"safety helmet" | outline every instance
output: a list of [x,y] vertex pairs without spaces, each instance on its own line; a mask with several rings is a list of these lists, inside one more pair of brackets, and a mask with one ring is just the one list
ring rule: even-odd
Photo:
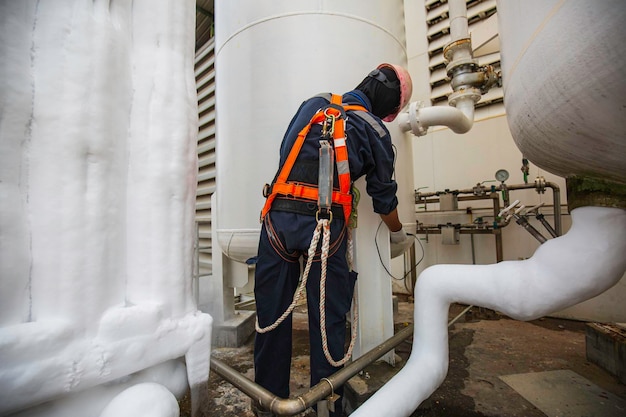
[[400,102],[398,107],[390,114],[382,119],[386,122],[392,122],[400,112],[408,103],[412,94],[412,81],[410,75],[406,69],[400,66],[387,63],[382,63],[376,69],[388,68],[394,71],[400,83]]

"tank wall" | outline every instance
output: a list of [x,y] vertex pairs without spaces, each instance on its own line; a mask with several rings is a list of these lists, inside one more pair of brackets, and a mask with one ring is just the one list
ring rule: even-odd
[[621,1],[604,1],[600,2],[574,1],[563,2],[551,1],[509,2],[498,2],[498,13],[502,51],[502,66],[507,117],[514,140],[525,156],[539,166],[561,176],[589,175],[626,184],[626,151],[624,107],[626,89],[622,78],[626,67],[626,57],[622,52],[626,29],[623,24],[626,17],[626,9]]
[[[260,4],[254,1],[230,1],[216,3],[216,51],[217,107],[219,112],[217,124],[217,168],[218,230],[259,229],[259,214],[264,202],[261,192],[264,184],[271,182],[278,166],[279,146],[288,123],[302,101],[318,93],[331,92],[341,94],[354,88],[368,72],[382,61],[406,65],[403,10],[402,2],[354,1],[333,2],[305,1],[277,1]],[[395,139],[400,145],[399,159],[410,157],[410,141],[398,132]],[[412,179],[411,163],[398,160],[397,170]],[[405,213],[412,212],[410,192],[404,192]],[[407,190],[412,190],[412,184],[408,184]]]

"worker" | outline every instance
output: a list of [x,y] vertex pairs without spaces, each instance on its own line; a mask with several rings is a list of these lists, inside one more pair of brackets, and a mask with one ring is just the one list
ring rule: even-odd
[[[402,67],[384,63],[369,73],[355,89],[342,95],[321,94],[304,101],[289,124],[281,144],[279,169],[273,182],[263,191],[267,198],[262,214],[262,225],[255,271],[255,293],[257,317],[257,331],[254,348],[255,381],[279,397],[288,399],[292,348],[292,324],[291,313],[305,283],[309,325],[311,386],[335,373],[345,361],[346,316],[351,307],[357,274],[348,263],[350,226],[354,227],[356,189],[351,188],[354,181],[365,175],[367,193],[371,196],[374,210],[389,229],[392,249],[402,251],[409,248],[413,241],[403,230],[398,214],[397,185],[394,179],[394,151],[389,131],[381,120],[391,122],[407,104],[412,92],[412,82],[409,73]],[[323,142],[332,144],[332,178],[324,178],[320,153],[324,149]],[[329,239],[325,250],[312,241],[318,225],[323,224]],[[323,188],[322,184],[332,184],[332,204],[320,207],[319,198]],[[262,417],[274,415],[267,408],[253,402],[252,407],[255,416]],[[342,416],[342,405],[340,400],[329,404],[330,416]],[[335,398],[342,396],[342,387],[332,387]],[[307,263],[301,278],[301,260]],[[320,300],[325,310],[320,314]]]

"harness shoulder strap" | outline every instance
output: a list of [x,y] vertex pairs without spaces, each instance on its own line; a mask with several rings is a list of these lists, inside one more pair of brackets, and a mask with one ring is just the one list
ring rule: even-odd
[[[334,118],[333,139],[339,183],[339,190],[332,193],[332,202],[343,206],[344,216],[346,222],[350,215],[352,207],[351,182],[345,133],[345,111],[351,111],[368,114],[363,106],[355,105],[344,106],[340,95],[324,93],[314,97],[321,97],[329,101],[329,105],[323,108],[314,115],[309,122],[299,133],[271,189],[261,213],[261,221],[269,211],[274,200],[278,195],[282,195],[309,200],[317,200],[318,194],[318,188],[301,184],[289,183],[287,180],[312,124],[324,121],[330,114]],[[372,118],[372,123],[376,121]]]
[[365,121],[378,133],[379,137],[384,137],[387,133],[381,125],[371,114],[366,111],[358,110],[354,111],[354,115],[355,114]]
[[331,102],[332,94],[333,93],[320,93],[316,95],[311,98],[324,98],[326,101]]

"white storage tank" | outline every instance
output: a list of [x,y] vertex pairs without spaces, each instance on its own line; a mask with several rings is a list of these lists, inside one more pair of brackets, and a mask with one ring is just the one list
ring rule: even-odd
[[[216,53],[217,163],[217,227],[220,244],[227,256],[241,262],[256,254],[260,226],[259,215],[264,202],[262,190],[264,184],[271,182],[278,166],[279,146],[289,121],[302,101],[321,92],[343,93],[354,88],[368,72],[382,62],[406,65],[403,1],[345,1],[289,0],[265,2],[239,0],[216,2]],[[399,185],[404,187],[399,194],[401,213],[413,214],[413,179],[411,162],[410,139],[398,131],[391,130],[398,152],[397,173]],[[366,205],[371,203],[364,199],[360,203]]]
[[623,52],[626,35],[626,8],[621,0],[589,1],[527,0],[523,2],[498,1],[498,6],[505,102],[507,117],[513,138],[524,156],[540,167],[564,177],[585,175],[626,184],[626,85],[624,78],[626,67],[626,56]]

